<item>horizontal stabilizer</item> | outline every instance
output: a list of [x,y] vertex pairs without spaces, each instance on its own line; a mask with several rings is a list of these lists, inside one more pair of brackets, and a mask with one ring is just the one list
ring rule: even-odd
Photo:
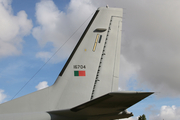
[[105,95],[90,101],[73,108],[68,110],[52,111],[51,111],[47,113],[53,114],[59,116],[69,117],[70,116],[77,119],[87,119],[96,117],[100,118],[104,118],[105,117],[110,119],[114,119],[127,118],[133,115],[131,114],[125,114],[123,113],[119,114],[120,112],[125,110],[131,106],[145,98],[150,95],[154,93],[152,92],[112,92],[114,93],[109,93]]

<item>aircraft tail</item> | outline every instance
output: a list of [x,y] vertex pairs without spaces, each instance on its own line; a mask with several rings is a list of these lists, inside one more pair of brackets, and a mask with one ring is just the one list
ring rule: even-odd
[[123,10],[119,8],[101,8],[96,11],[93,17],[83,34],[73,51],[66,63],[54,85],[54,90],[57,91],[60,96],[60,101],[57,106],[62,109],[74,106],[98,97],[113,91],[117,91],[118,89],[119,72],[120,54],[120,44],[121,38],[122,20]]

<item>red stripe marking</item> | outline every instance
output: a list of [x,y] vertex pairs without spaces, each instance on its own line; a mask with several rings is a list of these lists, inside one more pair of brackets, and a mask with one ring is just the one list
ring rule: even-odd
[[79,71],[79,76],[86,76],[85,71]]

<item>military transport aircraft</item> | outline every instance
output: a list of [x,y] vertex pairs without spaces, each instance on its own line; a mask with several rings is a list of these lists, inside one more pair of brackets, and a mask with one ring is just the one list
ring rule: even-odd
[[133,116],[133,114],[126,111],[126,109],[145,98],[154,92],[118,92],[119,69],[120,59],[120,47],[122,24],[123,9],[119,8],[114,8],[102,7],[97,10],[91,20],[81,37],[67,61],[54,84],[49,87],[24,96],[4,103],[0,105],[0,120],[111,120],[116,119],[127,118]]

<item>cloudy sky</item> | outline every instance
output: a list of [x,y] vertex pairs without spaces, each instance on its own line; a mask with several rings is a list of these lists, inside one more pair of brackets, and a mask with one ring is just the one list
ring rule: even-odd
[[[176,0],[28,0],[0,0],[0,103],[11,100],[18,91],[32,78],[32,79],[25,87],[15,98],[44,88],[53,84],[68,57],[96,9],[101,6],[119,7],[124,8],[123,23],[121,57],[120,77],[119,84],[119,90],[146,91],[155,91],[155,94],[132,107],[128,110],[133,112],[135,116],[127,120],[136,120],[139,115],[145,114],[149,120],[180,120],[180,60],[180,18],[179,14],[180,10],[180,1]],[[68,41],[39,72],[36,75],[37,72],[56,51],[63,45],[66,40]]]

